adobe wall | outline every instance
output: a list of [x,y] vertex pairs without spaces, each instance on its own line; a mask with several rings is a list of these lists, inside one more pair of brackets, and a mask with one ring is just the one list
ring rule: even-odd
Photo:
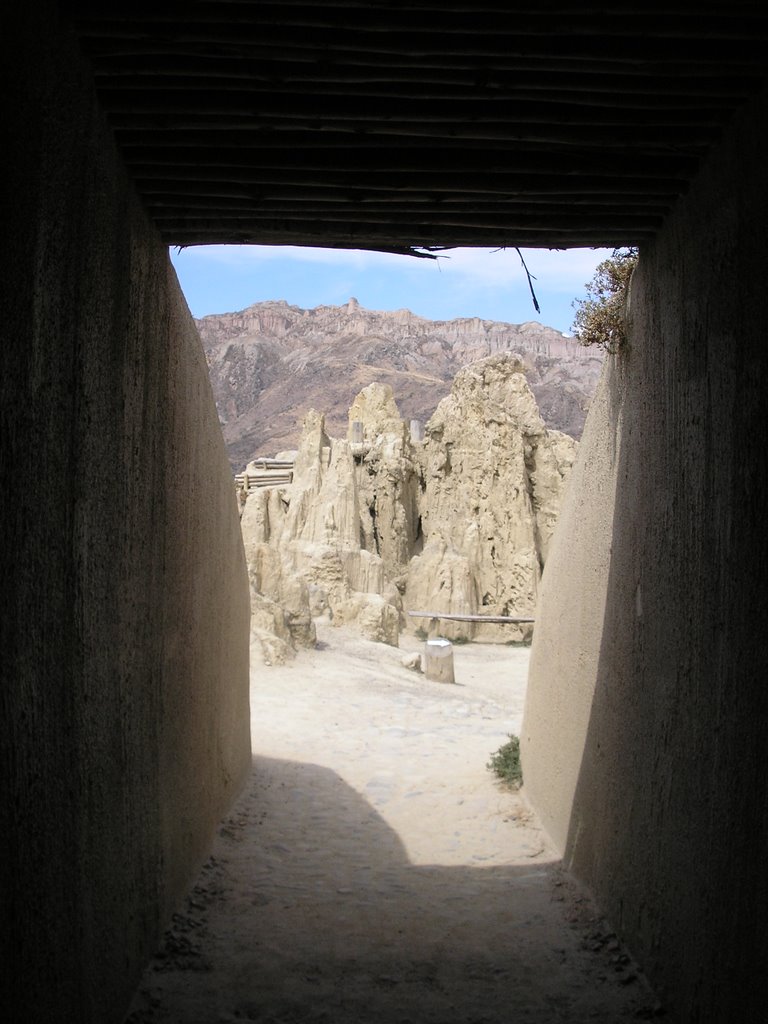
[[198,337],[164,249],[133,195],[99,115],[76,51],[56,29],[56,5],[30,4],[13,12],[17,38],[4,37],[4,167],[11,203],[3,213],[5,243],[0,249],[2,320],[3,587],[0,788],[0,855],[3,863],[2,1004],[8,1020],[109,1023],[121,1019],[143,963],[208,847],[210,837],[250,769],[248,694],[248,590],[234,491]]
[[673,1020],[703,1023],[763,1019],[768,835],[766,744],[768,657],[764,622],[768,584],[765,512],[768,493],[766,450],[766,240],[768,236],[766,102],[764,95],[739,117],[655,241],[644,249],[632,284],[632,342],[623,356],[609,360],[589,421],[542,585],[521,745],[526,792],[573,870],[590,885],[606,913],[656,983]]

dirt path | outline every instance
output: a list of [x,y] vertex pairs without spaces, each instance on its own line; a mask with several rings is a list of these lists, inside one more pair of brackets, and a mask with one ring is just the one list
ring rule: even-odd
[[142,983],[128,1021],[188,1024],[258,1021],[266,1024],[538,1024],[649,1019],[655,1002],[637,971],[584,894],[560,871],[556,856],[520,796],[500,788],[485,766],[489,756],[520,726],[528,655],[527,649],[475,644],[455,648],[457,686],[434,684],[401,666],[402,654],[423,646],[414,638],[403,638],[400,651],[358,639],[350,631],[319,627],[320,649],[304,652],[287,668],[258,668],[251,683],[255,773],[240,802],[221,829],[211,856]]

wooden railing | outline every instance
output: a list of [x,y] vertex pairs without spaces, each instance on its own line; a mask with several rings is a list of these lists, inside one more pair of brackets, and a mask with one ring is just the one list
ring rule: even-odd
[[416,611],[409,611],[408,615],[412,617],[427,618],[436,620],[445,620],[488,623],[534,623],[534,618],[530,617],[501,616],[436,612]]
[[239,489],[247,492],[254,489],[265,487],[272,487],[291,484],[293,479],[294,461],[270,459],[259,459],[250,464],[256,470],[235,475],[235,485]]

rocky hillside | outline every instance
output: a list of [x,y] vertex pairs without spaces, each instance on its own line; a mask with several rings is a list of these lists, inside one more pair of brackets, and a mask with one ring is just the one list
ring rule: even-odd
[[323,306],[306,310],[278,301],[258,303],[241,312],[208,316],[197,321],[209,366],[213,389],[233,469],[240,471],[250,459],[297,447],[303,416],[311,408],[324,410],[330,435],[346,434],[348,411],[357,393],[374,381],[390,386],[403,419],[427,422],[441,399],[449,394],[454,377],[463,366],[501,352],[517,352],[525,363],[527,379],[546,425],[579,439],[601,367],[600,353],[582,348],[554,329],[532,322],[517,325],[470,318],[432,322],[405,310],[382,312],[365,310],[353,298],[344,306]]

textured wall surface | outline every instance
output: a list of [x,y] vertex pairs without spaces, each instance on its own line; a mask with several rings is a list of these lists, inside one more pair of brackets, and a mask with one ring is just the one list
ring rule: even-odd
[[77,54],[57,32],[55,8],[39,4],[15,13],[19,35],[4,57],[5,167],[12,202],[3,211],[5,243],[0,250],[3,324],[2,421],[3,574],[0,799],[0,842],[3,848],[2,1006],[12,1020],[108,1022],[120,1020],[143,960],[207,850],[211,835],[250,767],[248,697],[248,591],[233,487],[207,378],[202,349],[166,254],[131,193],[90,95]]
[[610,364],[588,425],[559,533],[545,573],[522,739],[526,790],[575,871],[592,887],[609,917],[647,969],[676,1021],[731,1022],[738,1003],[741,1020],[763,1020],[768,810],[765,763],[767,643],[763,619],[768,587],[765,511],[768,488],[764,433],[767,416],[765,327],[766,237],[766,102],[762,96],[734,123],[653,246],[643,251],[632,289],[633,330],[629,350]]
[[605,373],[592,403],[541,583],[536,623],[533,638],[521,749],[524,757],[526,791],[555,843],[563,851],[567,843],[570,818],[594,692],[604,623],[616,483],[615,473],[619,443],[616,427],[617,399],[613,372]]

